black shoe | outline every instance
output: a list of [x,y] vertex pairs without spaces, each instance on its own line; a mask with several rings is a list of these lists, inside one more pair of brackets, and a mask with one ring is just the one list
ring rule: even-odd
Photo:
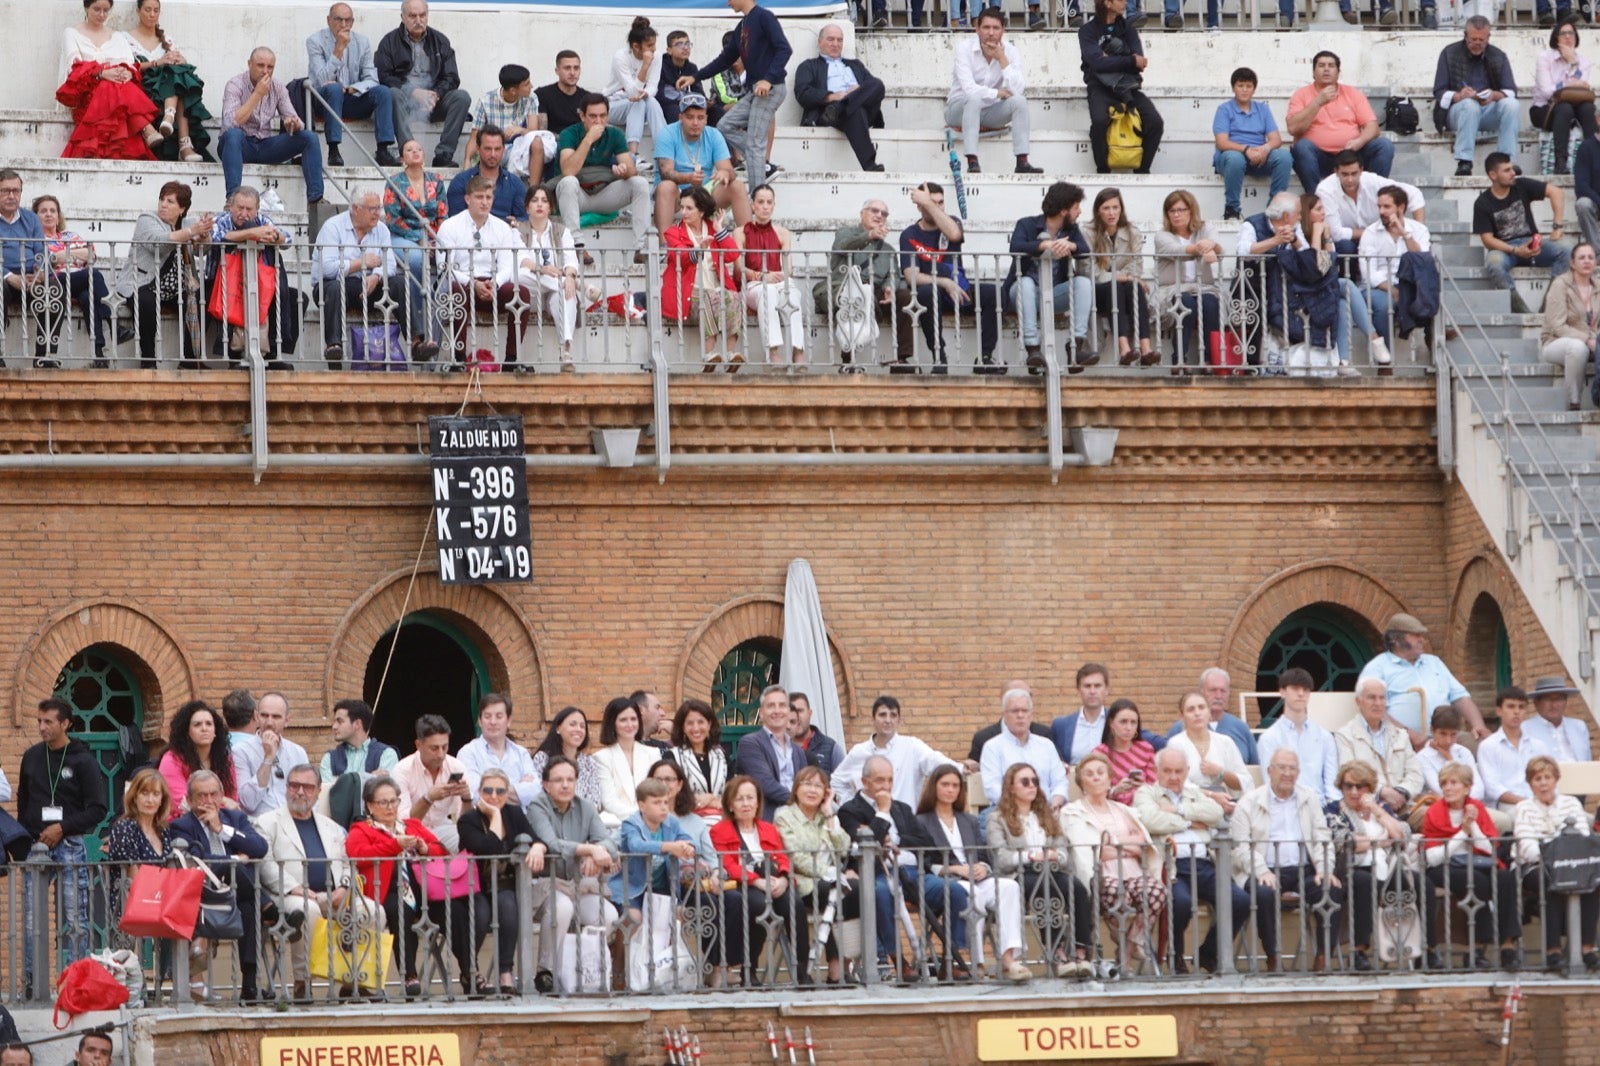
[[1225,208],[1223,216],[1223,221],[1236,220],[1242,220],[1242,211],[1237,208]]
[[326,167],[343,167],[345,164],[338,144],[331,143],[327,145],[324,161]]
[[966,160],[966,170],[968,174],[977,174],[982,173],[981,164],[976,156],[969,156]]
[[392,144],[385,143],[377,146],[375,157],[376,164],[381,167],[391,168],[401,166],[401,160],[395,152]]
[[1582,953],[1582,960],[1586,969],[1590,971],[1600,970],[1600,951],[1586,951]]
[[1343,19],[1347,24],[1354,25],[1359,25],[1359,17],[1357,13],[1353,11],[1342,11],[1341,15]]
[[1352,967],[1355,971],[1362,972],[1370,972],[1373,968],[1369,954],[1363,950],[1358,949],[1353,952],[1352,963]]
[[980,355],[975,361],[973,373],[977,375],[1004,376],[1007,370],[1005,366],[996,364],[992,354]]
[[944,361],[941,359],[931,368],[930,373],[937,376],[943,376],[948,374],[948,368]]
[[268,371],[291,371],[295,368],[289,361],[281,359],[272,359],[265,362],[264,369]]
[[1019,174],[1043,174],[1042,168],[1041,168],[1030,163],[1018,161],[1015,166],[1014,173]]
[[886,13],[878,13],[873,16],[872,27],[876,29],[884,28],[888,26],[888,19]]
[[1547,970],[1557,973],[1565,972],[1567,966],[1567,960],[1565,954],[1559,950],[1554,950],[1547,953],[1545,964]]
[[1179,14],[1173,14],[1165,17],[1164,24],[1165,28],[1172,30],[1181,30],[1183,27],[1183,17]]
[[436,153],[431,162],[432,167],[437,168],[453,168],[455,165],[453,156],[443,153]]
[[1513,972],[1518,971],[1522,968],[1523,962],[1522,952],[1516,948],[1501,948],[1500,953],[1500,969]]
[[89,364],[91,369],[109,369],[111,365],[109,359],[101,355],[97,355]]
[[1134,29],[1141,29],[1149,22],[1149,16],[1142,11],[1128,22]]
[[1554,13],[1546,12],[1538,16],[1538,25],[1541,27],[1551,27],[1555,25],[1555,18]]
[[130,343],[136,339],[136,332],[132,325],[125,323],[119,323],[116,330],[116,342],[118,345]]
[[1456,177],[1468,177],[1472,175],[1473,171],[1473,163],[1469,160],[1458,160],[1456,165],[1455,174]]
[[834,102],[826,105],[822,112],[821,118],[824,125],[833,126],[838,122],[842,108],[838,102]]
[[864,172],[868,172],[881,173],[886,171],[886,167],[880,163],[874,163],[863,167]]
[[1217,957],[1214,952],[1207,952],[1203,950],[1197,954],[1196,962],[1199,968],[1208,973],[1215,973],[1218,965]]

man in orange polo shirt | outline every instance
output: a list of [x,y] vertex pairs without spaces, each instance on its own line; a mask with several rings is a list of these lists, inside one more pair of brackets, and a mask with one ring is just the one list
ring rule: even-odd
[[1289,101],[1286,127],[1295,139],[1292,150],[1295,171],[1308,194],[1314,192],[1318,183],[1334,171],[1334,157],[1342,150],[1350,149],[1360,153],[1363,169],[1385,177],[1389,177],[1393,156],[1393,143],[1380,135],[1377,118],[1365,95],[1357,88],[1340,84],[1340,59],[1334,52],[1323,50],[1313,57],[1313,83],[1296,91]]

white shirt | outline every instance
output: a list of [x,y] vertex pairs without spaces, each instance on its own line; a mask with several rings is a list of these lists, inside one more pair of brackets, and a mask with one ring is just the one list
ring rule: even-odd
[[[547,290],[558,292],[561,288],[563,279],[541,273],[524,265],[524,260],[529,260],[541,268],[546,265],[556,266],[564,272],[580,270],[574,238],[569,230],[558,226],[552,218],[547,224],[543,234],[535,232],[530,227],[526,245],[527,251],[517,255],[518,280],[524,284],[537,284]],[[559,228],[559,240],[555,237]]]
[[1485,804],[1499,804],[1502,794],[1511,793],[1521,800],[1531,798],[1531,788],[1526,779],[1527,761],[1536,755],[1551,755],[1550,750],[1540,741],[1531,736],[1524,729],[1520,735],[1520,743],[1513,746],[1502,728],[1480,743],[1476,754],[1484,784]]
[[[1363,277],[1366,284],[1372,287],[1393,284],[1400,257],[1411,250],[1403,240],[1396,239],[1382,225],[1374,224],[1366,227],[1358,247]],[[1426,225],[1407,217],[1404,221],[1405,232],[1417,243],[1419,252],[1429,252],[1431,245],[1431,237]]]
[[1540,716],[1536,715],[1523,723],[1522,731],[1543,743],[1559,762],[1589,761],[1591,749],[1588,725],[1580,719],[1572,717],[1563,717],[1559,729]]
[[1270,866],[1281,868],[1291,868],[1300,866],[1302,861],[1301,843],[1303,836],[1299,815],[1299,803],[1294,790],[1287,799],[1280,798],[1275,792],[1269,791],[1268,804],[1270,819],[1270,841],[1267,851]]
[[1403,190],[1407,198],[1406,215],[1411,215],[1425,208],[1426,204],[1422,192],[1414,186],[1364,170],[1360,177],[1356,197],[1352,198],[1343,191],[1336,173],[1325,178],[1317,185],[1316,194],[1323,205],[1329,230],[1335,240],[1350,240],[1354,229],[1369,227],[1379,222],[1377,194],[1384,187],[1394,185]]
[[230,754],[239,795],[239,804],[248,816],[254,817],[283,807],[286,803],[287,773],[294,768],[312,762],[304,748],[286,737],[280,737],[279,748],[273,760],[274,765],[265,788],[259,785],[256,777],[266,756],[257,733],[235,733],[230,735]]
[[496,286],[511,282],[515,275],[515,250],[524,246],[517,232],[504,221],[492,215],[488,217],[482,227],[476,225],[466,210],[449,218],[439,226],[436,237],[440,263],[458,285],[466,285],[476,278],[492,279]]
[[[336,279],[347,276],[364,278],[368,273],[388,278],[394,273],[397,265],[392,249],[391,235],[386,224],[380,220],[362,237],[357,234],[351,214],[348,210],[328,219],[320,229],[316,239],[317,247],[316,277],[320,280]],[[352,271],[351,262],[363,258],[368,252],[377,252],[381,256],[379,266],[368,268],[364,262]]]
[[608,100],[613,104],[626,101],[633,95],[642,93],[644,98],[652,96],[660,79],[661,67],[664,56],[662,50],[656,53],[648,70],[642,70],[642,61],[633,54],[631,46],[624,46],[615,53],[611,67],[611,77],[605,91]]
[[1085,708],[1079,708],[1075,722],[1074,735],[1071,743],[1070,762],[1074,765],[1080,762],[1102,742],[1104,735],[1106,708],[1101,707],[1097,716],[1090,721]]
[[[1242,787],[1249,788],[1249,772],[1237,747],[1231,738],[1220,732],[1212,730],[1206,760],[1218,764],[1224,773],[1232,773],[1236,775]],[[1189,765],[1188,779],[1201,789],[1213,791],[1225,790],[1220,775],[1214,779],[1205,777],[1200,768],[1202,760],[1197,750],[1186,734],[1181,732],[1168,740],[1168,746],[1183,753]]]
[[[531,756],[528,750],[507,737],[503,753],[495,753],[484,737],[479,736],[463,746],[458,755],[460,762],[466,769],[466,779],[475,803],[483,772],[494,767],[501,770],[510,778],[511,787],[521,805],[526,806],[541,792],[542,787],[535,772]],[[533,781],[523,781],[524,776],[534,776]]]
[[1424,778],[1424,791],[1436,795],[1442,795],[1438,775],[1443,766],[1453,761],[1473,770],[1473,780],[1469,790],[1469,797],[1486,803],[1482,775],[1479,771],[1472,751],[1459,744],[1453,744],[1448,758],[1430,744],[1424,746],[1417,754]]
[[851,69],[842,57],[838,58],[823,57],[825,61],[827,76],[827,89],[829,93],[840,92],[855,87],[859,87],[859,83]]
[[5,775],[3,770],[0,770],[0,802],[10,802],[13,796],[13,792],[12,787]]
[[1005,87],[1013,96],[1021,97],[1026,86],[1019,53],[1008,40],[1002,44],[1008,65],[1002,68],[998,62],[989,60],[983,56],[980,40],[972,33],[955,44],[953,82],[947,101],[954,104],[975,96],[989,105],[999,100],[998,90]]
[[944,764],[960,765],[960,761],[940,753],[921,740],[904,734],[895,734],[884,747],[878,747],[871,737],[853,746],[831,776],[831,784],[840,804],[846,802],[860,790],[861,772],[868,758],[877,755],[888,759],[894,771],[893,798],[915,808],[919,799],[925,776]]
[[984,793],[990,805],[998,804],[1006,772],[1017,763],[1028,763],[1039,774],[1041,794],[1052,800],[1059,795],[1064,802],[1069,795],[1066,774],[1054,744],[1049,738],[1028,733],[1026,741],[1021,742],[1008,730],[1003,728],[1000,734],[986,742],[981,752],[980,765]]

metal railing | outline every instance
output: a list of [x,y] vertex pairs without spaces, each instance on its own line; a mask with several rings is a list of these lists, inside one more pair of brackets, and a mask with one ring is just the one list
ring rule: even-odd
[[[1429,366],[1430,353],[1408,354],[1397,336],[1394,315],[1380,332],[1371,328],[1383,294],[1341,278],[1333,334],[1297,352],[1296,337],[1321,330],[1306,298],[1262,257],[1221,256],[1212,281],[1203,269],[1164,287],[1157,280],[1173,260],[1147,252],[1123,257],[1122,281],[1075,259],[1054,291],[1029,294],[1021,275],[1038,271],[1039,258],[992,252],[941,253],[935,282],[928,262],[914,287],[905,276],[911,256],[888,251],[893,267],[874,276],[863,253],[790,252],[777,280],[749,281],[732,251],[725,255],[733,287],[706,287],[700,258],[711,253],[659,246],[651,236],[643,264],[627,252],[597,248],[579,271],[575,301],[564,295],[565,279],[540,278],[541,255],[524,247],[472,250],[510,253],[516,266],[478,294],[442,255],[397,256],[357,287],[318,273],[319,246],[298,244],[259,253],[275,274],[259,274],[255,245],[212,247],[197,254],[184,283],[158,293],[154,282],[128,296],[110,289],[131,249],[127,242],[96,242],[96,263],[73,271],[40,270],[34,283],[10,296],[0,352],[10,366],[25,366],[36,355],[68,368],[100,366],[246,367],[257,352],[268,370],[338,368],[399,371],[636,372],[792,373],[799,370],[971,376],[1044,374],[1049,347],[1061,369],[1105,375],[1354,373],[1357,353],[1380,333],[1402,372]],[[1362,276],[1353,255],[1326,272]],[[440,344],[439,354],[419,359],[418,341]],[[269,285],[263,314],[249,285]],[[852,262],[869,269],[858,285],[845,266]],[[220,284],[238,275],[244,287]]]
[[[1302,865],[1278,867],[1276,884],[1256,876],[1257,856],[1275,854],[1276,842],[1233,840],[1224,824],[1199,854],[1211,869],[1165,846],[1110,840],[1002,858],[981,848],[954,866],[947,849],[884,848],[864,829],[848,853],[769,853],[757,864],[733,854],[698,855],[692,862],[625,853],[611,877],[558,879],[529,872],[525,837],[506,856],[457,860],[351,859],[362,880],[327,884],[350,893],[341,907],[324,897],[274,894],[260,861],[208,861],[234,888],[246,935],[207,943],[128,937],[117,929],[131,870],[117,863],[57,864],[40,848],[0,886],[4,910],[24,933],[0,947],[4,999],[13,1003],[49,1001],[52,976],[74,958],[123,948],[139,963],[143,1003],[186,1007],[223,1002],[328,1003],[364,998],[411,1001],[532,995],[611,996],[706,992],[742,987],[815,989],[834,983],[958,985],[1022,980],[1021,965],[1036,979],[1170,981],[1202,974],[1467,972],[1541,967],[1568,940],[1559,973],[1578,974],[1589,964],[1578,949],[1594,945],[1595,929],[1579,927],[1579,898],[1546,891],[1545,870],[1511,840],[1490,841],[1498,855],[1456,860],[1412,837],[1358,851],[1347,834],[1303,846]],[[818,877],[809,893],[776,879],[790,863]],[[1113,845],[1127,853],[1126,870],[1102,860]],[[378,880],[393,886],[384,901],[372,898]],[[87,893],[62,891],[76,880]]]
[[[850,0],[850,14],[860,30],[872,32],[968,32],[974,17],[986,6],[1000,7],[1011,30],[1074,30],[1094,14],[1093,0],[1013,0],[991,4],[983,0]],[[1381,4],[1366,0],[1354,0],[1350,9],[1358,13],[1360,27],[1377,30],[1421,29],[1423,9],[1434,9],[1439,30],[1459,29],[1466,16],[1480,10],[1499,28],[1528,28],[1544,25],[1534,2],[1467,5],[1452,9],[1419,0],[1395,0]],[[1317,0],[1293,0],[1287,5],[1295,16],[1292,28],[1280,24],[1281,4],[1275,0],[1223,4],[1219,1],[1216,28],[1232,32],[1266,29],[1325,30],[1328,23],[1316,22]],[[1147,16],[1142,33],[1161,34],[1166,10],[1161,0],[1146,0],[1141,4],[1129,4],[1128,17]],[[1208,6],[1192,0],[1179,8],[1186,17],[1186,28],[1194,30],[1206,22]],[[1384,10],[1394,11],[1392,20],[1380,20]],[[1338,23],[1342,30],[1349,19]]]

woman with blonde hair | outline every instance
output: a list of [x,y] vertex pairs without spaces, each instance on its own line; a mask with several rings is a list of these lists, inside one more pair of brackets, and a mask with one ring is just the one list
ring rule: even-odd
[[[1558,792],[1560,769],[1555,759],[1545,755],[1537,755],[1528,760],[1525,773],[1532,792],[1531,798],[1517,805],[1513,833],[1518,861],[1522,868],[1525,885],[1531,881],[1543,916],[1547,968],[1559,972],[1565,970],[1568,958],[1561,950],[1562,936],[1568,931],[1566,895],[1551,893],[1546,882],[1548,872],[1541,873],[1542,848],[1559,834],[1571,831],[1583,836],[1591,835],[1591,827],[1582,804],[1576,797]],[[1579,895],[1580,913],[1578,935],[1583,963],[1588,970],[1600,969],[1600,952],[1596,952],[1596,928],[1600,913],[1600,887]]]
[[1175,332],[1174,365],[1181,371],[1187,367],[1204,365],[1210,337],[1221,332],[1221,259],[1224,249],[1212,227],[1202,217],[1198,203],[1192,192],[1180,189],[1169,194],[1162,205],[1163,227],[1154,234],[1157,276],[1157,299],[1161,314],[1180,323]]

